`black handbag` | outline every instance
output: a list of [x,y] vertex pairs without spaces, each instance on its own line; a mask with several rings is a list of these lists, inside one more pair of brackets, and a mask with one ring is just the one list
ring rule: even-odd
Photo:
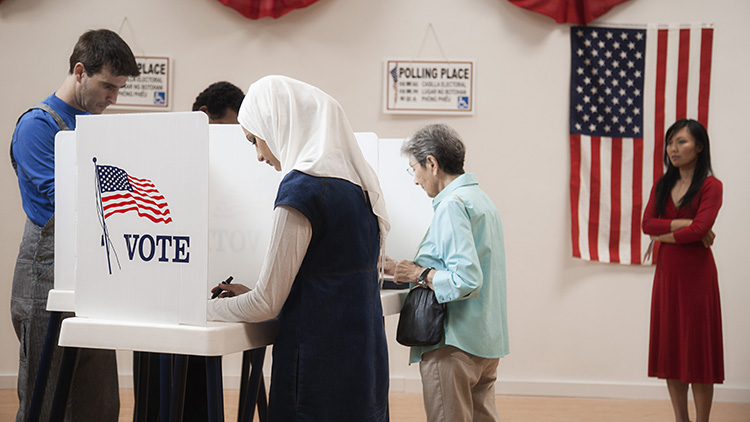
[[[444,332],[445,305],[438,303],[434,291],[425,284],[421,276],[420,281],[411,289],[407,295],[400,314],[396,336],[397,342],[405,346],[431,346],[437,344],[442,340]],[[425,275],[430,269],[426,269]]]

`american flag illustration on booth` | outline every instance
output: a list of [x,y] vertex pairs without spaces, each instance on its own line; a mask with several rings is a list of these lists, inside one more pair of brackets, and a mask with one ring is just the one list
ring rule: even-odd
[[[111,248],[115,255],[119,268],[119,260],[110,239],[106,225],[106,219],[113,215],[135,211],[139,217],[148,219],[153,222],[167,224],[172,222],[169,207],[165,198],[151,180],[147,179],[134,177],[121,168],[109,165],[102,165],[96,164],[97,158],[92,158],[96,168],[96,190],[98,198],[98,213],[103,232],[102,239],[102,244],[106,249],[109,262]],[[109,268],[111,275],[111,262]]]

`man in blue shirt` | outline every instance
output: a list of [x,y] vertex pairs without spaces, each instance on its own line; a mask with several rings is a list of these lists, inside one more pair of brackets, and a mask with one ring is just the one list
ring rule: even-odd
[[413,261],[396,262],[386,258],[386,272],[394,272],[395,283],[424,281],[434,290],[438,302],[446,304],[445,330],[442,342],[430,347],[411,347],[410,363],[419,362],[423,386],[424,403],[428,421],[499,421],[495,403],[494,389],[499,359],[509,353],[506,304],[506,273],[503,229],[498,211],[489,197],[480,189],[475,175],[463,173],[465,147],[456,131],[444,124],[424,126],[405,142],[401,152],[409,156],[410,173],[433,201],[434,217]]
[[[50,314],[46,309],[47,296],[54,283],[54,230],[55,180],[54,139],[58,131],[75,129],[77,115],[99,114],[116,101],[120,89],[124,87],[129,76],[136,76],[140,73],[132,52],[125,42],[114,32],[102,29],[89,31],[81,35],[69,59],[69,73],[58,90],[21,116],[14,131],[10,152],[12,164],[17,173],[22,203],[27,219],[14,273],[11,301],[11,313],[13,325],[20,344],[18,384],[19,408],[16,421],[26,421]],[[68,417],[73,420],[117,421],[119,410],[119,395],[114,351],[80,350],[68,404]],[[40,416],[42,420],[48,420],[54,389],[55,379],[49,379]],[[57,375],[59,367],[60,350],[56,347],[49,374]]]

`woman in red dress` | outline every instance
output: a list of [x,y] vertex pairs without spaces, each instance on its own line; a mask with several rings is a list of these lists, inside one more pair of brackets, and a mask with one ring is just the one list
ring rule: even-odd
[[692,386],[698,422],[708,422],[713,396],[713,384],[724,382],[721,313],[716,265],[710,248],[714,238],[712,228],[722,202],[722,183],[712,175],[708,134],[703,126],[695,120],[683,119],[672,125],[666,133],[665,156],[666,174],[654,185],[643,219],[643,232],[659,243],[652,297],[651,324],[649,358],[649,375],[666,380],[677,422],[688,422],[688,387]]

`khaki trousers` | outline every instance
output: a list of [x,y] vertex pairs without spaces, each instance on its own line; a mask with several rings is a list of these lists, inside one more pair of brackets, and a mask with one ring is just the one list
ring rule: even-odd
[[494,384],[496,380],[499,358],[488,359],[475,356],[465,352],[453,346],[445,346],[438,349],[424,353],[420,365],[425,409],[428,422],[499,422],[499,418],[495,403]]

